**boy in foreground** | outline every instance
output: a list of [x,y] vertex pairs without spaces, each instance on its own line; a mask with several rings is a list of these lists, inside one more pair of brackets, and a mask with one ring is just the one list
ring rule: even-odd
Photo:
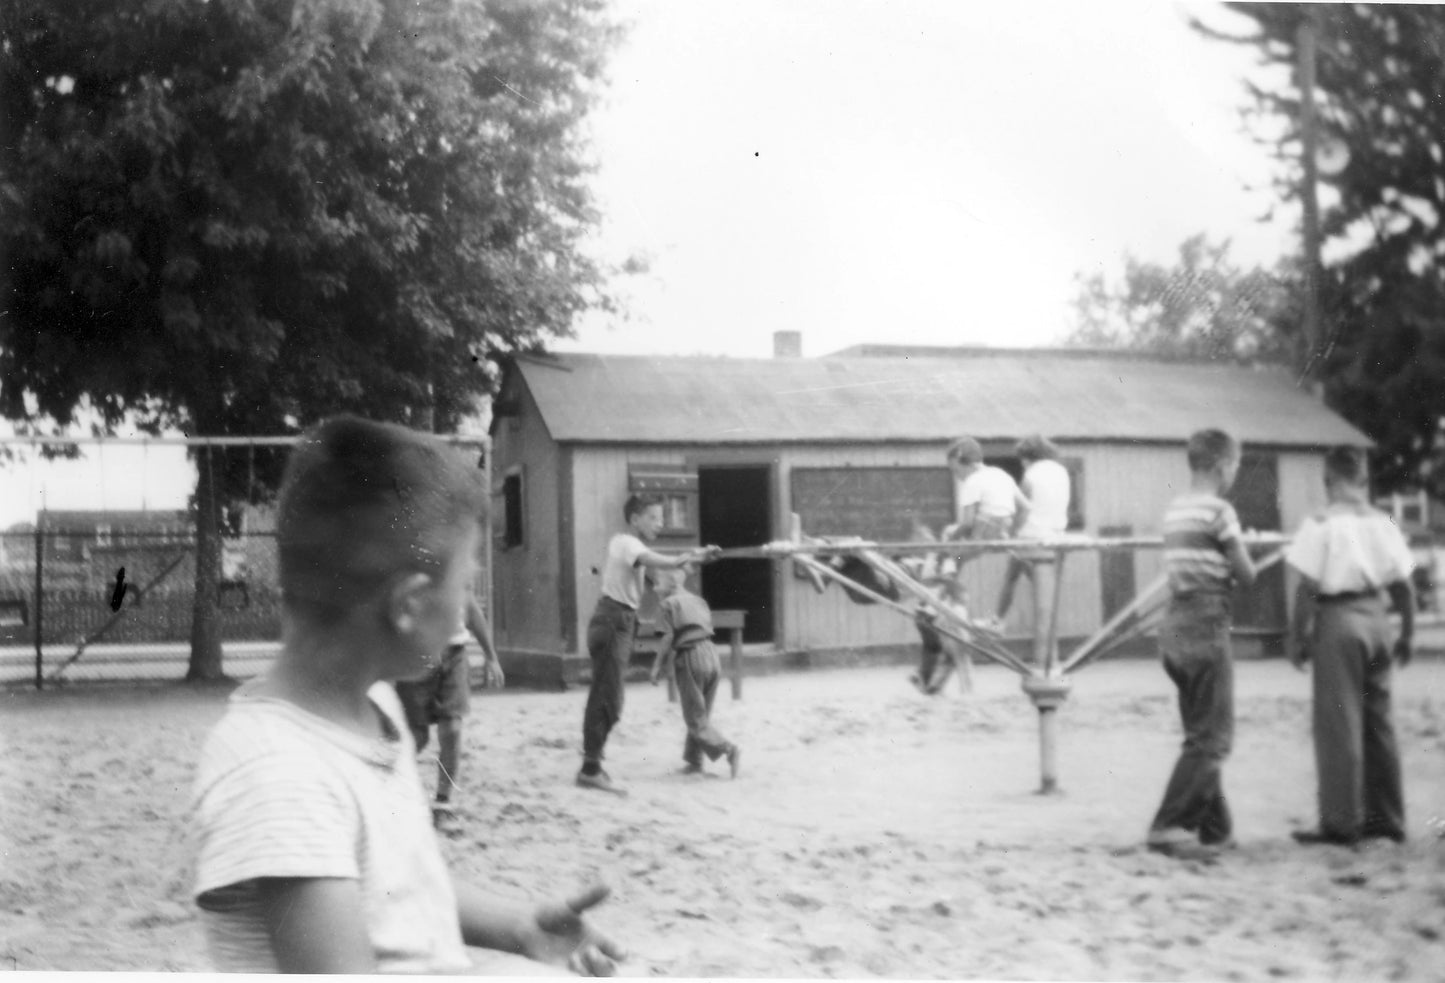
[[1222,497],[1230,489],[1238,472],[1241,452],[1237,441],[1221,430],[1196,431],[1187,442],[1187,454],[1191,475],[1189,491],[1171,501],[1163,518],[1164,562],[1171,594],[1158,637],[1164,669],[1176,686],[1184,735],[1183,747],[1147,836],[1148,849],[1167,854],[1188,854],[1219,849],[1232,843],[1232,821],[1222,785],[1222,763],[1231,750],[1234,725],[1233,669],[1230,635],[1232,619],[1231,596],[1235,583],[1251,585],[1256,577],[1233,506]]
[[[1346,446],[1333,448],[1325,457],[1325,481],[1328,504],[1323,513],[1307,518],[1290,544],[1284,559],[1300,576],[1290,637],[1289,656],[1296,669],[1313,662],[1313,735],[1318,779],[1318,826],[1292,832],[1299,843],[1353,845],[1378,838],[1401,843],[1406,837],[1400,763],[1391,714],[1391,656],[1403,666],[1410,661],[1414,620],[1413,559],[1406,540],[1389,516],[1369,505],[1366,460],[1361,449]],[[1401,632],[1394,641],[1383,594],[1389,594],[1401,616]]]
[[432,667],[459,619],[484,502],[470,470],[438,440],[400,427],[343,416],[322,423],[301,438],[288,464],[279,501],[277,535],[283,603],[281,652],[271,670],[237,690],[200,756],[192,807],[198,849],[195,891],[213,963],[222,972],[475,972],[468,945],[497,951],[486,969],[518,975],[563,965],[575,972],[609,976],[622,952],[580,917],[608,894],[600,885],[562,903],[537,907],[499,899],[451,878],[439,849],[415,763],[415,749],[391,681],[420,675]]
[[721,677],[721,661],[711,640],[713,632],[712,615],[706,601],[686,589],[684,570],[662,570],[654,574],[655,590],[661,599],[660,620],[664,633],[650,676],[653,683],[665,672],[674,675],[687,731],[684,749],[684,773],[697,774],[703,771],[703,755],[713,761],[726,756],[732,779],[738,776],[741,750],[721,734],[712,723],[711,714]]
[[583,720],[584,762],[575,780],[578,786],[621,795],[625,793],[601,767],[606,741],[621,716],[624,699],[624,681],[634,645],[637,625],[637,610],[642,600],[647,570],[666,570],[704,561],[717,551],[717,547],[707,547],[670,557],[652,551],[647,544],[655,541],[664,523],[662,500],[654,496],[633,494],[624,503],[623,516],[628,528],[611,537],[603,567],[601,593],[587,630],[587,644],[592,666],[592,676]]

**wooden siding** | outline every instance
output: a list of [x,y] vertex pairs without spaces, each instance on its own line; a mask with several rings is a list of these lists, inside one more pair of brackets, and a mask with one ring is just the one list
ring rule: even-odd
[[529,394],[520,386],[516,403],[519,413],[498,419],[493,428],[493,508],[500,507],[500,486],[511,468],[520,464],[523,469],[523,545],[509,549],[496,542],[493,549],[495,640],[500,651],[563,651],[560,611],[561,603],[559,524],[559,449],[548,433]]
[[[571,512],[572,565],[555,585],[535,563],[514,571],[527,579],[527,603],[516,600],[511,615],[543,618],[549,626],[566,619],[560,634],[512,628],[507,635],[538,649],[577,654],[600,589],[600,567],[609,537],[620,529],[631,464],[676,466],[765,465],[773,468],[772,539],[783,539],[788,530],[792,468],[826,467],[942,467],[943,447],[885,445],[708,447],[691,446],[567,446],[560,453],[570,457],[571,482],[557,482],[557,467],[550,469],[560,509]],[[1085,534],[1096,535],[1101,528],[1126,526],[1136,535],[1157,536],[1167,501],[1188,487],[1189,473],[1182,445],[1069,443],[1064,453],[1083,462]],[[842,647],[914,644],[918,637],[910,621],[890,609],[853,603],[834,587],[819,595],[807,580],[795,576],[789,562],[775,563],[776,647],[791,651]],[[1070,555],[1065,566],[1059,631],[1065,637],[1085,635],[1101,623],[1104,591],[1099,554],[1085,552]],[[1320,502],[1318,451],[1279,451],[1281,513],[1286,532]],[[999,555],[974,561],[963,575],[973,611],[985,615],[994,609],[1007,560]],[[1032,587],[1021,582],[1009,621],[1010,634],[1026,635],[1032,618]],[[1158,549],[1137,550],[1132,558],[1135,583],[1142,588],[1163,569]],[[557,606],[556,597],[570,585],[576,604]],[[535,476],[527,498],[533,507],[540,500]],[[986,453],[1009,454],[1012,445],[985,446]],[[536,537],[535,513],[528,517],[528,536]],[[515,572],[498,562],[499,581]],[[564,519],[551,524],[563,536],[569,523]],[[531,476],[540,455],[534,450],[529,456]],[[559,563],[565,550],[547,554]],[[506,467],[499,453],[498,474]]]

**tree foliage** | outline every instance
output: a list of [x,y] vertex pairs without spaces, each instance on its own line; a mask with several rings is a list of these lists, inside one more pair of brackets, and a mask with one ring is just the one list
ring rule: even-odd
[[1287,361],[1296,319],[1296,296],[1291,277],[1257,267],[1241,268],[1229,258],[1229,242],[1212,243],[1201,233],[1180,244],[1176,263],[1165,265],[1125,256],[1122,276],[1114,281],[1100,271],[1077,278],[1074,302],[1076,324],[1064,343],[1083,347],[1122,348],[1171,356],[1231,361],[1243,364]]
[[1320,5],[1233,3],[1226,5],[1254,23],[1249,34],[1233,34],[1198,24],[1210,36],[1256,48],[1265,73],[1250,86],[1247,116],[1256,135],[1276,153],[1278,193],[1283,200],[1298,200],[1301,184],[1298,82],[1291,73],[1298,59],[1298,30],[1303,17],[1315,17],[1318,38],[1316,102],[1322,132],[1348,147],[1349,159],[1342,172],[1330,178],[1322,219],[1326,261],[1322,286],[1323,374],[1328,402],[1377,441],[1374,476],[1382,489],[1422,483],[1438,496],[1445,494],[1445,303],[1445,54],[1445,8],[1431,5],[1360,4]]
[[[106,428],[126,419],[151,432],[172,426],[194,434],[282,434],[340,410],[452,429],[488,387],[487,352],[531,348],[568,333],[578,312],[609,303],[603,271],[582,244],[595,220],[579,125],[599,92],[605,60],[617,33],[597,0],[70,0],[10,0],[0,8],[0,277],[0,412],[11,419],[68,423],[96,416]],[[239,463],[231,471],[200,468],[202,516],[240,489]],[[213,650],[202,676],[219,672],[219,643],[193,643]],[[207,600],[198,574],[198,619]],[[199,524],[204,553],[211,523]]]

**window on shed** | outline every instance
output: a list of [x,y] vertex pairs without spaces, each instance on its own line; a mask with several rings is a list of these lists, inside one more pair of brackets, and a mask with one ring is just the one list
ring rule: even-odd
[[520,469],[512,469],[503,478],[502,489],[500,542],[504,549],[522,547],[525,543],[524,500],[523,477]]

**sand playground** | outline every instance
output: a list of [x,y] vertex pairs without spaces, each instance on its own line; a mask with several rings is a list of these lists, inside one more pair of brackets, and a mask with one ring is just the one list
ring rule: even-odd
[[[683,977],[847,977],[1090,980],[1439,980],[1445,969],[1445,658],[1425,656],[1394,678],[1411,840],[1367,851],[1295,845],[1287,832],[1315,821],[1307,680],[1279,659],[1239,664],[1237,747],[1224,772],[1241,845],[1211,862],[1165,858],[1139,846],[1179,744],[1173,689],[1152,659],[1107,662],[1084,669],[1060,714],[1059,795],[1039,796],[1038,720],[1013,673],[979,668],[975,694],[924,698],[907,685],[906,667],[818,670],[751,678],[739,703],[720,693],[718,725],[745,749],[739,779],[680,775],[681,719],[662,686],[630,685],[626,714],[609,747],[609,769],[632,793],[622,799],[574,787],[585,691],[478,693],[468,727],[460,829],[441,844],[454,868],[502,893],[549,898],[601,877],[615,889],[596,921],[632,948],[627,975]],[[202,737],[221,712],[226,690],[167,687],[0,691],[0,968],[22,970],[208,971],[196,912],[190,901],[185,812],[193,765]]]

